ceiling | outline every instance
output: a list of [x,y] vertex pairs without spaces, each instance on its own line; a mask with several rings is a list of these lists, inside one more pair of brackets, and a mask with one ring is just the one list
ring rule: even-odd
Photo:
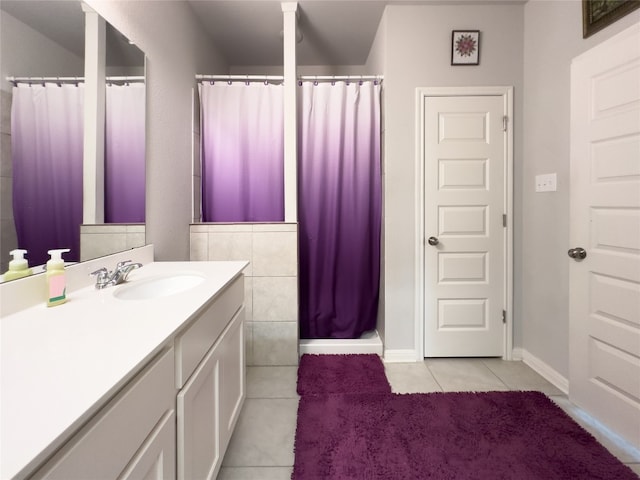
[[[519,3],[527,0],[430,0],[416,1],[394,0],[298,0],[298,25],[304,39],[298,44],[297,56],[299,65],[361,65],[365,63],[386,4],[444,4]],[[213,43],[221,52],[230,66],[265,65],[281,65],[283,61],[282,34],[283,17],[280,0],[173,0],[186,1],[211,37]],[[77,54],[84,55],[84,20],[79,0],[0,0],[0,8]],[[126,39],[110,28],[108,54],[107,62],[114,65],[126,65],[120,56],[127,56]],[[162,0],[151,0],[150,4],[158,2]]]
[[[84,15],[79,0],[0,0],[0,9],[4,11],[80,57],[84,57]],[[144,66],[144,54],[134,45],[129,44],[128,40],[111,25],[107,24],[106,32],[107,40],[107,57],[106,62],[108,66]]]
[[[303,37],[297,48],[297,57],[299,65],[360,65],[365,63],[387,1],[372,0],[299,0],[298,28]],[[227,59],[230,65],[281,65],[283,61],[282,35],[283,17],[280,1],[266,0],[241,1],[235,0],[204,1],[200,0],[187,0],[218,48]]]

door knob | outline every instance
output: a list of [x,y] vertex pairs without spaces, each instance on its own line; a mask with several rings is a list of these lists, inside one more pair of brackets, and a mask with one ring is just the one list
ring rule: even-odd
[[576,247],[568,250],[568,256],[576,260],[577,261],[586,258],[587,254],[586,250],[585,249],[580,247]]
[[439,242],[438,238],[431,236],[433,237],[429,237],[428,240],[429,245],[435,246],[439,244]]

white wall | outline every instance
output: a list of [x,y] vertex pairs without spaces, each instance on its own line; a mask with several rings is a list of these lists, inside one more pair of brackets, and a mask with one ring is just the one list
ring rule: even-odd
[[[640,22],[640,11],[636,11],[587,39],[582,39],[582,24],[581,1],[560,1],[530,0],[525,7],[524,42],[524,70],[525,80],[524,103],[524,122],[525,128],[522,176],[522,291],[523,349],[544,362],[564,377],[568,379],[569,361],[568,347],[569,311],[569,258],[565,252],[574,245],[569,245],[569,173],[570,64],[571,59],[634,23]],[[534,193],[535,174],[558,173],[558,191],[553,193]]]
[[193,12],[185,2],[142,0],[138,1],[116,0],[109,1],[87,0],[88,4],[145,52],[147,59],[147,131],[146,144],[147,160],[146,173],[147,177],[146,222],[147,242],[154,244],[156,260],[189,260],[189,226],[192,216],[192,88],[196,87],[195,74],[205,72],[228,73],[227,63],[218,52]]
[[[423,340],[415,338],[415,213],[418,197],[415,187],[416,142],[415,133],[415,87],[506,85],[514,85],[515,105],[515,170],[514,190],[520,192],[521,161],[523,69],[523,5],[496,5],[474,6],[432,5],[427,6],[387,6],[382,26],[386,31],[384,35],[384,109],[385,113],[384,184],[385,207],[384,212],[385,243],[384,254],[385,297],[384,302],[385,349],[411,351]],[[454,67],[450,65],[451,30],[465,28],[481,30],[480,66]],[[517,194],[514,200],[515,222],[515,304],[520,305],[521,250],[520,221],[522,206]],[[520,341],[520,323],[515,320],[516,346]],[[514,317],[520,318],[517,308]]]
[[[366,75],[363,65],[340,65],[336,66],[324,65],[302,65],[297,68],[297,76],[327,76],[332,75],[336,76],[345,75]],[[230,66],[230,74],[239,75],[268,75],[283,76],[283,65],[277,66]],[[201,72],[200,73],[216,74],[220,72]]]
[[12,85],[5,80],[6,76],[84,76],[84,59],[67,50],[35,30],[15,18],[4,11],[0,11],[0,71],[2,75],[0,79],[1,90],[11,91]]
[[[365,73],[371,75],[385,74],[386,69],[386,59],[385,55],[386,37],[386,17],[384,14],[380,22],[365,65]],[[385,316],[385,295],[386,297],[385,281],[384,254],[381,259],[380,284],[377,327],[378,333],[384,345],[385,342],[386,329]],[[384,165],[385,165],[385,131],[386,111],[384,107],[385,87],[385,82],[383,81],[382,95],[381,124],[381,166],[382,186],[386,181]],[[382,200],[382,213],[383,217],[381,237],[381,252],[385,251],[385,225],[384,221],[385,213],[385,196],[383,193]]]

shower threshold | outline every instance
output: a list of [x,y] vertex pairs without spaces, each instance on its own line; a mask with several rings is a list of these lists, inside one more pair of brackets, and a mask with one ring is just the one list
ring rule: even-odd
[[358,339],[299,339],[299,354],[372,354],[383,355],[383,344],[377,330],[366,332]]

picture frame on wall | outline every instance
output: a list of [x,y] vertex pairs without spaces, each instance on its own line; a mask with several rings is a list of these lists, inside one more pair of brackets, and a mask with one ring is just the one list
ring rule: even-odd
[[583,28],[583,38],[586,38],[599,31],[640,7],[640,0],[582,0]]
[[479,65],[480,37],[480,30],[453,30],[452,33],[451,56],[451,65],[458,66],[468,66]]

